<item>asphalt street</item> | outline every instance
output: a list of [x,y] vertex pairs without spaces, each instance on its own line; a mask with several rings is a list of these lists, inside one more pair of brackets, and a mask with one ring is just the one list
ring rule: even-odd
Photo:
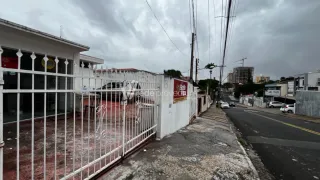
[[[230,119],[240,131],[242,135],[257,153],[268,170],[278,179],[320,179],[320,124],[318,124],[301,120],[255,110],[239,107],[227,109],[225,111]],[[226,95],[223,100],[230,101]]]

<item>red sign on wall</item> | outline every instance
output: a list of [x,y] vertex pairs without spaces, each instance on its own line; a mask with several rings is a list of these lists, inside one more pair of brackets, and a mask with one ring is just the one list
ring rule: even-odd
[[183,81],[175,79],[174,80],[174,88],[173,103],[174,103],[188,99],[187,98],[187,97],[188,91],[187,93],[188,87],[188,82]]
[[17,69],[18,67],[18,57],[2,57],[2,67],[7,68]]

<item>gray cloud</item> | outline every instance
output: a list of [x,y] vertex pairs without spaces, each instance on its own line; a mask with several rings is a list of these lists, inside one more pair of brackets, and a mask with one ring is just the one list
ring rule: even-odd
[[[179,69],[187,75],[190,62],[190,41],[191,37],[188,1],[182,0],[148,0],[157,16],[171,38],[179,48],[186,55],[182,55],[171,43],[153,16],[144,0],[127,1],[123,0],[93,1],[80,0],[60,1],[47,2],[41,1],[31,6],[25,6],[21,2],[20,6],[10,1],[3,2],[6,7],[16,7],[15,12],[5,8],[1,12],[1,17],[25,25],[59,36],[59,26],[63,24],[63,34],[65,38],[88,45],[92,48],[87,54],[100,57],[105,59],[105,65],[109,67],[133,67],[158,72],[171,68]],[[241,65],[236,60],[246,57],[245,65],[255,67],[255,74],[262,74],[269,75],[274,79],[284,76],[288,76],[304,72],[314,71],[320,68],[319,34],[320,30],[320,1],[316,0],[303,1],[297,0],[236,0],[236,18],[232,18],[231,32],[227,50],[225,76],[233,67]],[[220,24],[222,19],[213,17],[222,15],[221,8],[221,1],[214,0],[214,8],[213,1],[210,1],[211,30],[210,35],[210,50],[209,46],[208,17],[207,1],[197,1],[198,13],[197,32],[200,62],[200,68],[204,67],[208,62],[221,63],[220,43]],[[200,78],[209,77],[209,71],[200,71]],[[214,69],[214,76],[218,76],[220,70]]]

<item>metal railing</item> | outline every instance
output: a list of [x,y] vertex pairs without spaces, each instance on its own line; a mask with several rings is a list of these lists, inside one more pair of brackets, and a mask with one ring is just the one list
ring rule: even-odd
[[[46,55],[42,56],[18,50],[16,56],[18,60],[17,68],[2,67],[2,55],[5,51],[0,46],[0,180],[10,176],[10,179],[90,179],[112,164],[156,133],[156,129],[158,118],[158,99],[156,95],[159,90],[159,82],[156,76],[147,73],[138,75],[128,72],[102,71],[97,75],[96,67],[88,66],[89,71],[86,73],[84,64],[79,65],[71,60],[57,57],[53,58]],[[31,58],[31,69],[24,68],[21,62]],[[22,84],[27,81],[31,81],[31,88],[22,88]],[[54,59],[54,68],[48,68],[49,58]],[[7,81],[12,84],[16,83],[16,87],[5,88]],[[43,63],[43,70],[38,70],[39,57]],[[49,84],[54,84],[54,87],[48,88]],[[110,84],[105,89],[100,87]],[[84,90],[83,86],[92,87]],[[24,117],[29,113],[29,118]],[[7,106],[11,108],[3,108]],[[31,119],[26,121],[23,119]]]

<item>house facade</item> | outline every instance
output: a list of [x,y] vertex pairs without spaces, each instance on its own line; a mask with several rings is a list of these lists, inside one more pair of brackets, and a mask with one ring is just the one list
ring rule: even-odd
[[[3,80],[3,89],[9,93],[3,93],[3,101],[4,107],[3,111],[4,117],[4,122],[14,122],[16,119],[16,114],[20,113],[20,119],[27,119],[31,118],[32,106],[32,98],[34,98],[34,117],[43,116],[43,110],[45,93],[31,93],[37,90],[64,89],[73,89],[77,88],[76,83],[72,77],[73,74],[78,73],[85,68],[80,68],[81,62],[96,64],[103,63],[102,59],[95,58],[80,54],[82,52],[88,51],[90,47],[61,38],[24,26],[2,19],[0,19],[0,52],[1,56],[0,61],[2,70],[0,76],[0,80]],[[53,114],[55,109],[55,93],[46,93],[46,101],[47,115]],[[58,102],[57,107],[60,110],[64,109],[64,99],[65,93],[57,93]],[[71,109],[71,100],[72,96],[68,96],[68,105]],[[19,103],[20,108],[19,112],[16,112]],[[18,99],[18,93],[20,97]],[[21,93],[18,92],[20,89]]]

